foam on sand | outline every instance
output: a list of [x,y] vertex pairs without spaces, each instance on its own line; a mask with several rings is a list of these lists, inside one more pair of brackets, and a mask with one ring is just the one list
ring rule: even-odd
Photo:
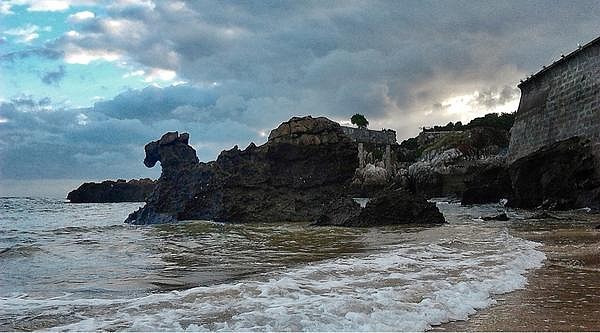
[[262,275],[236,282],[165,293],[158,293],[139,298],[112,300],[95,299],[55,300],[30,300],[25,297],[0,299],[0,308],[15,308],[45,307],[78,314],[79,321],[50,329],[83,331],[100,330],[178,330],[201,331],[206,330],[267,331],[425,331],[433,325],[455,320],[463,320],[475,312],[494,303],[493,296],[524,287],[527,281],[524,275],[527,270],[541,267],[545,254],[535,249],[539,244],[511,236],[504,230],[465,225],[451,227],[452,233],[461,237],[448,237],[432,243],[426,238],[429,231],[439,236],[440,230],[424,230],[420,242],[394,245],[384,251],[363,256],[334,259]]

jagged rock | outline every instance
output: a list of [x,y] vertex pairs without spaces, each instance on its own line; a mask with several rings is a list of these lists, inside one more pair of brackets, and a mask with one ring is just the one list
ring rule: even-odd
[[349,197],[343,197],[330,203],[325,209],[324,213],[318,217],[314,224],[320,226],[330,225],[341,226],[350,226],[357,217],[359,216],[362,209],[359,203],[358,203]]
[[466,205],[492,203],[497,203],[502,199],[510,197],[512,193],[512,187],[508,168],[504,162],[497,164],[492,164],[486,165],[472,172],[470,176],[465,181],[466,188],[462,195],[461,205]]
[[386,169],[382,166],[378,165],[378,166],[372,164],[368,164],[363,168],[357,169],[358,176],[362,182],[362,184],[369,185],[386,185],[387,183],[388,173]]
[[[129,214],[127,221],[132,224],[157,224],[174,223],[178,221],[172,216],[168,214],[164,214],[158,213],[156,211],[153,207],[149,207],[146,209],[141,209],[133,213]],[[140,221],[144,221],[144,223],[138,223],[138,219]]]
[[71,203],[97,203],[120,202],[141,202],[145,201],[152,191],[155,185],[154,181],[150,179],[131,180],[127,181],[120,179],[116,181],[107,180],[100,183],[91,182],[83,184],[76,189],[68,193],[67,198]]
[[600,178],[598,161],[593,152],[592,146],[588,140],[577,137],[573,137],[547,146],[512,163],[509,168],[514,194],[509,200],[509,205],[513,207],[528,208],[541,207],[545,209],[559,210],[588,207],[595,209],[600,208]]
[[157,161],[161,161],[161,165],[164,171],[176,170],[186,166],[197,164],[199,162],[194,149],[188,145],[189,135],[188,133],[183,133],[179,136],[177,132],[168,132],[161,137],[160,140],[151,142],[145,146],[145,150],[146,156],[143,163],[148,167],[153,167]]
[[482,217],[482,220],[487,221],[493,221],[491,220],[500,221],[508,221],[509,219],[509,218],[506,213],[502,213],[494,216],[488,216]]
[[294,117],[280,125],[270,133],[268,140],[271,143],[286,143],[298,145],[315,145],[332,143],[347,142],[351,141],[349,137],[345,135],[340,125],[324,117],[313,118],[310,116],[305,117]]
[[442,175],[434,169],[434,168],[431,164],[424,162],[417,162],[409,166],[408,171],[408,176],[411,189],[413,192],[418,193],[427,197],[432,197],[444,194],[443,189]]
[[[264,222],[311,221],[318,217],[324,205],[342,193],[349,184],[358,165],[356,143],[352,143],[337,124],[325,118],[294,118],[282,124],[272,132],[267,143],[258,147],[252,144],[242,151],[237,146],[220,154],[215,162],[199,163],[194,150],[187,144],[188,136],[181,135],[176,139],[168,132],[162,145],[162,138],[147,145],[144,163],[150,167],[160,160],[162,168],[162,174],[146,206],[131,215],[126,222],[138,224],[145,224],[163,221],[163,216],[170,216],[173,220],[200,219],[233,222]],[[159,218],[155,218],[155,214],[161,214]]]
[[445,223],[445,219],[434,203],[430,203],[421,196],[410,193],[404,190],[386,190],[368,202],[365,207],[361,209],[360,206],[351,199],[345,198],[339,199],[331,203],[321,216],[316,221],[315,225],[332,225],[350,227],[365,227],[389,225],[410,224],[434,224]]
[[[482,127],[471,127],[465,130],[432,132],[424,131],[416,138],[403,142],[404,147],[411,149],[419,155],[419,160],[408,167],[408,176],[411,189],[427,197],[444,196],[453,196],[462,197],[464,191],[471,187],[475,197],[480,198],[479,193],[504,192],[498,187],[483,188],[487,181],[484,176],[481,183],[473,182],[477,172],[489,165],[496,165],[496,159],[503,160],[508,146],[509,133],[506,129],[480,126]],[[495,199],[496,195],[492,196],[488,194],[484,201]]]

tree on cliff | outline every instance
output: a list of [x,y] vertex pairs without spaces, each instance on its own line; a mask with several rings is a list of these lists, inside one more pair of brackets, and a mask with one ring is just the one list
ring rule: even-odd
[[351,117],[351,123],[355,125],[359,128],[363,129],[367,128],[368,124],[369,124],[368,120],[363,116],[365,115],[359,114],[357,113]]

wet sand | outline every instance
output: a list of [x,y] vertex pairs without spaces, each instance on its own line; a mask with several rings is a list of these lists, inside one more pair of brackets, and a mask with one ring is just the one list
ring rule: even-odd
[[557,218],[545,218],[520,221],[510,223],[510,232],[516,236],[542,243],[540,250],[544,251],[547,257],[544,267],[528,274],[528,284],[525,289],[502,295],[495,296],[497,304],[489,308],[479,311],[468,320],[448,323],[434,328],[433,331],[600,331],[600,229],[596,229],[600,224],[600,215],[576,213],[561,213]]

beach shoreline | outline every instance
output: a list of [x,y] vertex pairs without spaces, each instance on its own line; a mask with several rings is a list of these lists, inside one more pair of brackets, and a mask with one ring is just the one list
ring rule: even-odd
[[509,232],[515,236],[541,243],[539,250],[543,251],[547,258],[542,267],[527,274],[528,282],[524,289],[501,295],[493,296],[497,303],[470,316],[469,320],[452,322],[433,327],[432,331],[600,331],[600,256],[600,219],[600,215],[579,213],[564,213],[552,217],[535,220],[518,221],[509,225]]

